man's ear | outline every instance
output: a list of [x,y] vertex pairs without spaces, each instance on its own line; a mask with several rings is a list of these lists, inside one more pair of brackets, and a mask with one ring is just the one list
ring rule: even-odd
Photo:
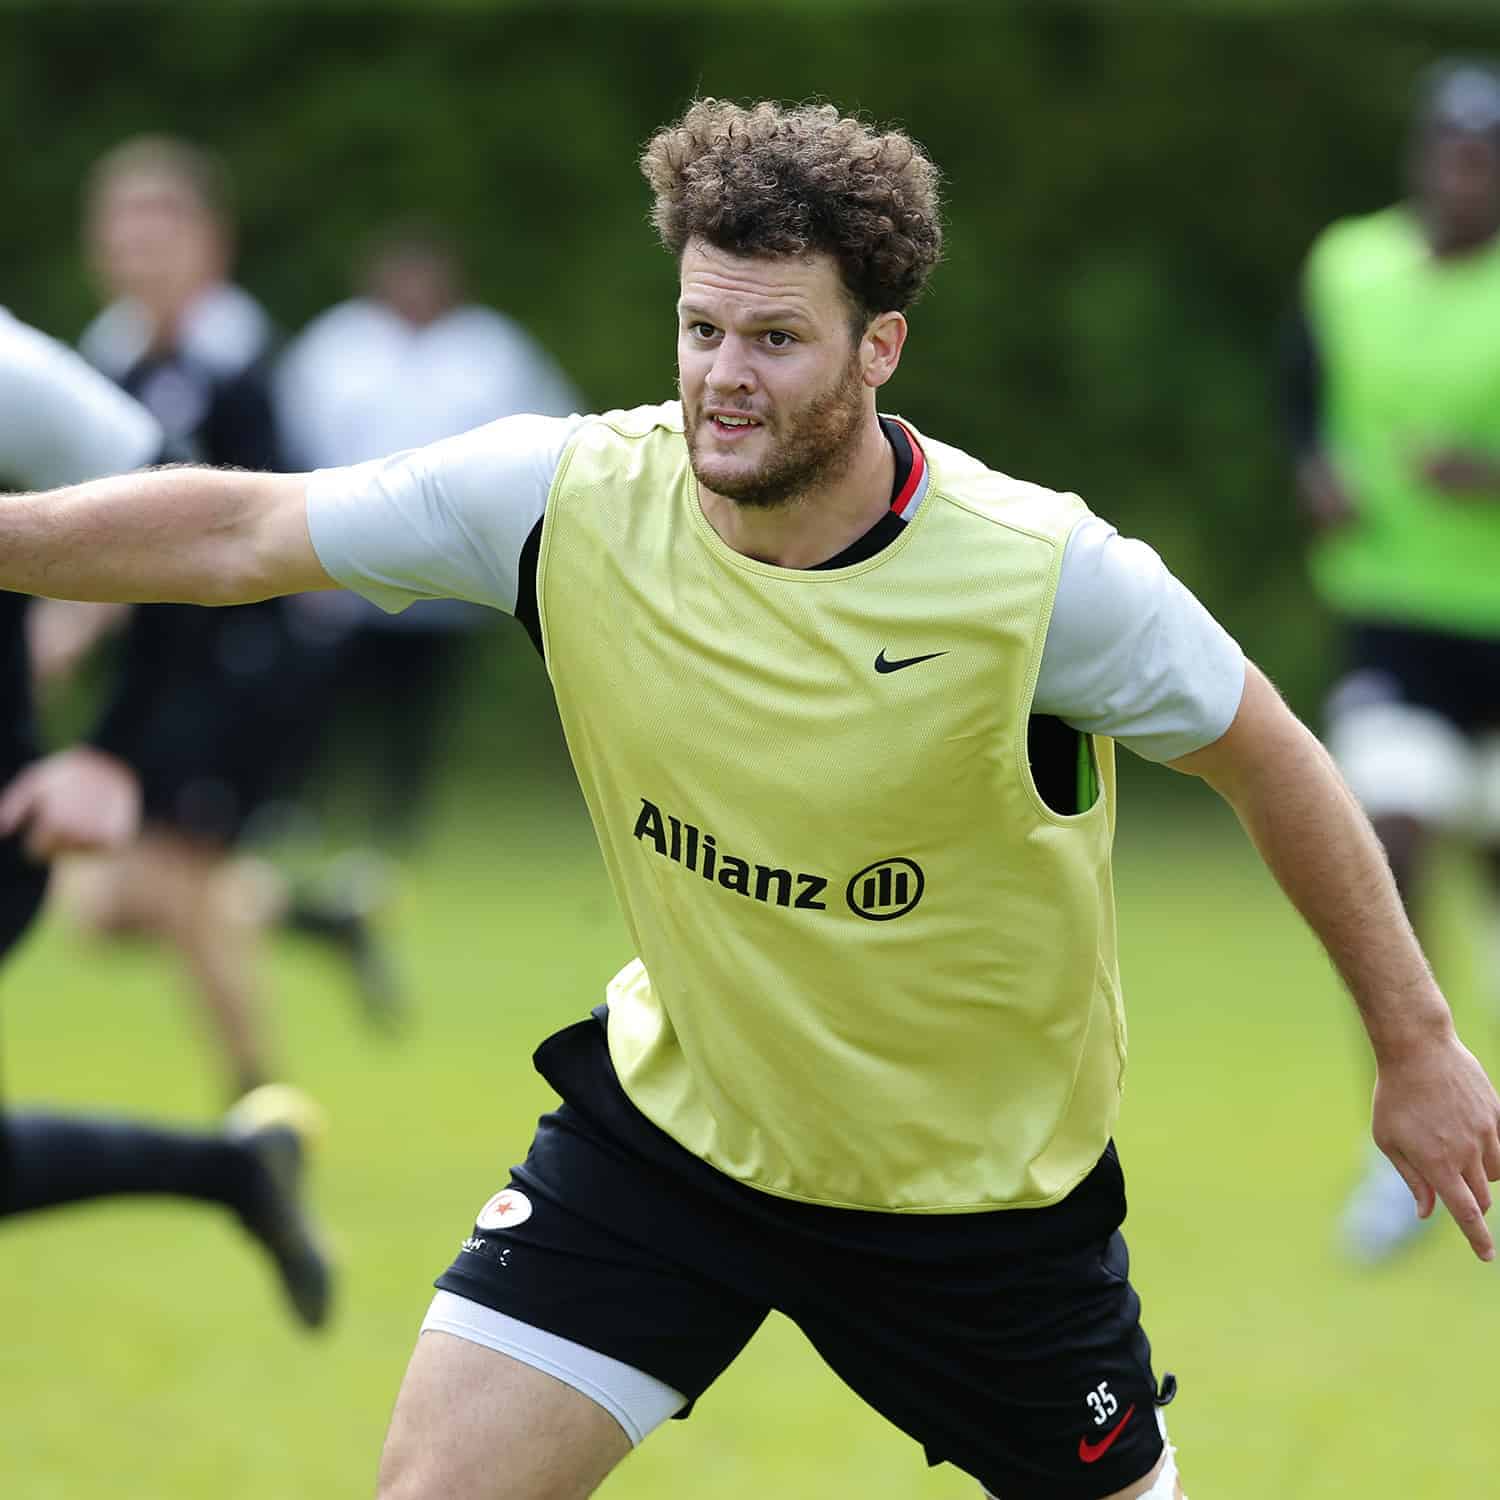
[[898,366],[908,331],[907,321],[900,311],[887,311],[876,316],[866,328],[861,338],[860,355],[864,383],[873,389],[883,386],[894,374]]

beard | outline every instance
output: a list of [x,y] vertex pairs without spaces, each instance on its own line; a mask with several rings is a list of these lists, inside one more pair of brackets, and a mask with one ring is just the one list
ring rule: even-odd
[[692,409],[686,433],[688,455],[695,478],[707,489],[747,509],[771,509],[790,506],[846,473],[853,462],[864,418],[863,382],[856,351],[834,383],[792,415],[778,417],[775,430],[780,439],[757,469],[715,476],[712,462],[700,451],[702,418]]

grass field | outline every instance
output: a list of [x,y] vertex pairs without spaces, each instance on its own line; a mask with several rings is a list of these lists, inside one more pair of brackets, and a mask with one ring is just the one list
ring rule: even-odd
[[[402,961],[420,1000],[420,1027],[394,1045],[363,1030],[337,968],[290,940],[277,951],[275,973],[289,1072],[319,1096],[333,1121],[316,1186],[345,1265],[338,1320],[325,1337],[302,1337],[282,1314],[269,1273],[221,1215],[182,1206],[105,1204],[6,1223],[0,1235],[0,1494],[10,1500],[368,1497],[387,1416],[429,1289],[551,1099],[527,1063],[534,1042],[589,1007],[626,949],[581,808],[546,785],[509,787],[493,808],[450,808],[429,855],[411,874],[398,915]],[[1439,1497],[1492,1493],[1500,1268],[1480,1266],[1445,1222],[1397,1265],[1358,1275],[1331,1252],[1331,1221],[1361,1152],[1365,1083],[1346,1002],[1226,817],[1182,817],[1171,799],[1124,818],[1119,875],[1133,1054],[1120,1142],[1133,1194],[1128,1234],[1159,1367],[1177,1372],[1182,1393],[1169,1414],[1193,1500]],[[688,1422],[671,1424],[625,1464],[604,1490],[613,1497],[971,1497],[975,1488],[951,1469],[926,1471],[918,1449],[845,1394],[787,1323],[773,1321]],[[176,974],[150,950],[88,950],[49,926],[4,974],[4,1061],[12,1099],[88,1102],[200,1121],[218,1110],[217,1081],[185,1019]],[[1459,873],[1446,877],[1439,947],[1471,1045],[1498,1060],[1463,938],[1475,898]]]

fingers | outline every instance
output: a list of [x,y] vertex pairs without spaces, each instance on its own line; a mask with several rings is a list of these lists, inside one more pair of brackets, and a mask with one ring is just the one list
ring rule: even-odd
[[1463,1175],[1463,1181],[1482,1214],[1488,1214],[1492,1201],[1490,1189],[1481,1163],[1475,1162]]
[[1490,1182],[1500,1181],[1500,1127],[1491,1130],[1484,1144],[1483,1157],[1484,1174]]
[[1479,1259],[1488,1262],[1495,1258],[1495,1246],[1484,1216],[1491,1206],[1492,1196],[1485,1175],[1487,1170],[1476,1161],[1463,1173],[1455,1173],[1435,1189],[1400,1153],[1387,1150],[1387,1154],[1416,1200],[1418,1218],[1427,1219],[1433,1213],[1439,1197]]
[[[1442,1193],[1443,1200],[1455,1222],[1468,1240],[1480,1260],[1487,1261],[1493,1260],[1495,1254],[1493,1240],[1484,1218],[1484,1212],[1466,1180],[1460,1178]],[[1487,1189],[1484,1196],[1487,1202],[1489,1195]]]
[[1417,1216],[1422,1219],[1428,1218],[1434,1210],[1436,1199],[1432,1188],[1421,1174],[1398,1152],[1386,1147],[1381,1147],[1405,1182],[1416,1203]]

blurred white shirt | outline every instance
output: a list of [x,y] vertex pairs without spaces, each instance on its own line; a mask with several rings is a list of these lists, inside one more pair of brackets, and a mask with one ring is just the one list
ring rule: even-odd
[[292,344],[280,362],[275,381],[280,428],[293,466],[307,469],[344,466],[426,444],[522,411],[564,417],[579,407],[577,397],[558,367],[540,346],[513,321],[490,309],[466,304],[423,326],[414,326],[377,301],[358,299],[341,303],[316,318]]
[[[340,303],[314,319],[287,349],[276,370],[273,384],[279,431],[292,469],[336,468],[382,457],[463,433],[501,417],[526,412],[565,417],[581,404],[561,370],[539,344],[509,318],[484,307],[463,304],[426,325],[414,325],[377,300],[361,298]],[[470,607],[449,601],[426,602],[397,621],[355,596],[325,594],[306,606],[332,628],[439,630],[473,627],[480,622]]]
[[164,435],[152,415],[66,346],[0,309],[0,488],[43,490],[136,468],[160,457]]

